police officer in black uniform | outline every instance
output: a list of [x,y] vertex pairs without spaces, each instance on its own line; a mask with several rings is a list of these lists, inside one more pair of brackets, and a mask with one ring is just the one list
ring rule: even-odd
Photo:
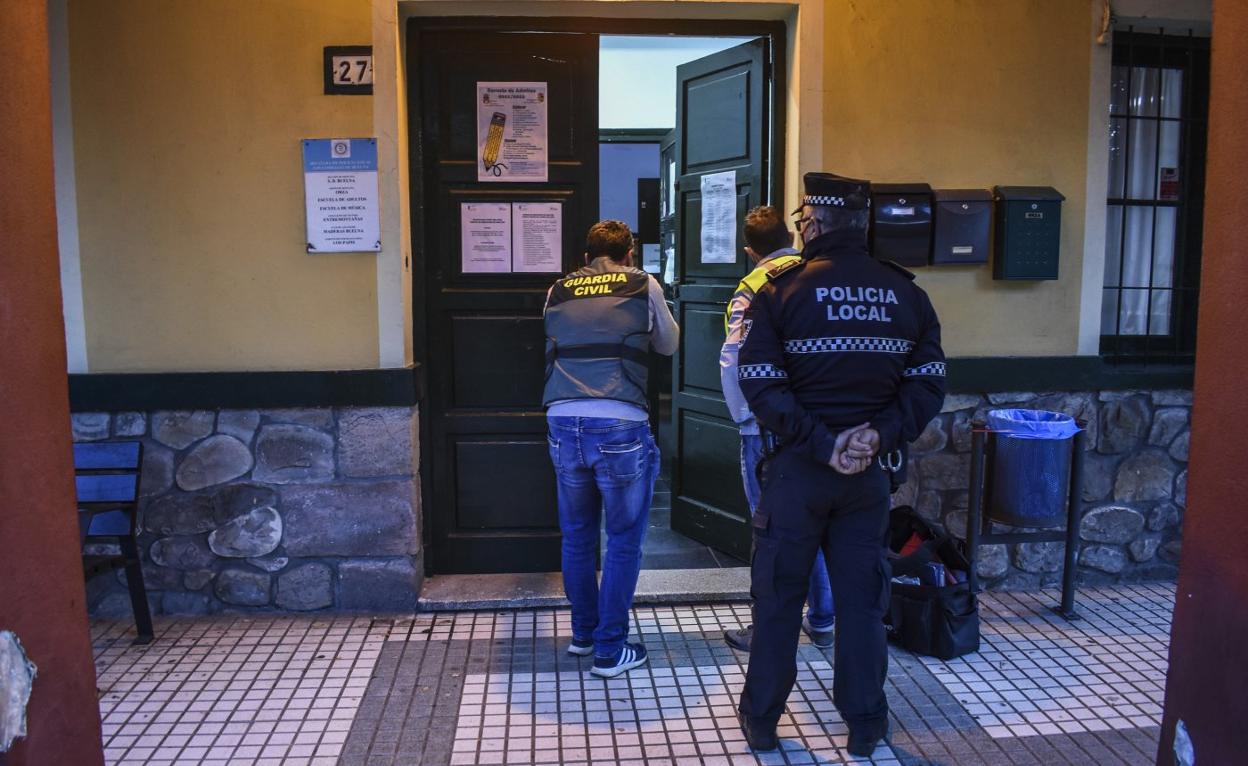
[[883,619],[889,600],[889,566],[886,558],[891,468],[899,467],[898,450],[918,436],[943,405],[945,370],[938,319],[926,293],[914,283],[914,275],[897,265],[873,259],[868,248],[869,183],[825,173],[807,173],[799,227],[804,244],[804,260],[774,274],[756,296],[746,316],[738,370],[741,388],[760,423],[775,439],[777,448],[764,465],[761,504],[753,519],[755,549],[752,570],[755,635],[739,711],[748,742],[758,751],[776,748],[776,725],[795,680],[801,609],[817,547],[824,550],[836,606],[834,703],[849,728],[849,753],[868,757],[888,732],[888,708],[884,690],[888,659]]

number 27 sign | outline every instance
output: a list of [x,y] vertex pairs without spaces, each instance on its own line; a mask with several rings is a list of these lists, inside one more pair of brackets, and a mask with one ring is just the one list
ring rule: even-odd
[[325,46],[324,51],[324,94],[329,95],[371,95],[373,91],[373,62],[371,46]]

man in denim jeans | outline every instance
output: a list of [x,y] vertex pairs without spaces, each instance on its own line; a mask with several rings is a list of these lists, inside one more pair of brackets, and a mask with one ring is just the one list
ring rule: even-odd
[[[587,237],[585,267],[558,280],[549,291],[544,316],[546,340],[546,380],[543,401],[547,410],[549,448],[557,479],[564,588],[572,607],[572,640],[567,651],[580,656],[594,655],[593,674],[611,678],[647,662],[645,646],[626,642],[632,600],[640,568],[641,553],[660,457],[648,423],[647,372],[649,348],[668,356],[676,350],[680,331],[654,278],[633,266],[633,239],[628,226],[621,221],[602,221],[591,227]],[[601,586],[594,571],[602,514],[608,531]]]
[[[721,385],[729,412],[738,426],[741,440],[741,468],[747,503],[752,516],[756,511],[762,494],[757,473],[764,451],[763,436],[738,383],[738,348],[743,336],[744,316],[758,290],[777,272],[801,261],[801,257],[793,246],[793,236],[779,211],[770,206],[761,206],[748,211],[744,229],[747,255],[755,267],[739,284],[726,310],[725,319],[726,336],[720,355]],[[814,646],[823,649],[830,648],[833,642],[834,614],[833,601],[827,566],[820,550],[810,575],[810,586],[807,600],[808,608],[802,626]],[[734,648],[746,652],[750,651],[753,630],[752,626],[725,631],[725,641]]]

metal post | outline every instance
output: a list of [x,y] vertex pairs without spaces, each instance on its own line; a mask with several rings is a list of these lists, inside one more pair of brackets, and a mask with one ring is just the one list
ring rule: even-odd
[[1078,421],[1079,430],[1073,438],[1073,447],[1072,468],[1068,504],[1061,604],[1057,611],[1069,620],[1079,619],[1075,606],[1075,581],[1077,569],[1077,558],[1079,543],[1079,529],[1082,518],[1082,490],[1085,458],[1084,447],[1086,437],[1085,422]]
[[971,480],[969,488],[966,539],[970,569],[968,573],[968,583],[972,593],[979,593],[977,569],[977,550],[982,523],[982,497],[985,443],[985,432],[982,423],[972,423]]

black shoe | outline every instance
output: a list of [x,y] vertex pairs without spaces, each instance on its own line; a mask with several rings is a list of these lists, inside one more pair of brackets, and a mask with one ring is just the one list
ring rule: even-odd
[[870,757],[882,740],[886,743],[890,732],[889,726],[887,723],[882,734],[877,733],[872,736],[865,736],[852,730],[849,733],[847,747],[849,753],[857,757]]
[[779,744],[774,725],[766,728],[760,724],[752,723],[738,711],[738,719],[740,723],[748,745],[754,752],[762,752],[776,750]]
[[724,636],[725,642],[732,648],[742,652],[749,653],[751,647],[753,632],[753,625],[742,628],[725,631]]
[[807,635],[814,646],[820,649],[828,649],[833,646],[835,633],[833,627],[821,630],[817,630],[813,627],[808,618],[803,618],[802,629]]

